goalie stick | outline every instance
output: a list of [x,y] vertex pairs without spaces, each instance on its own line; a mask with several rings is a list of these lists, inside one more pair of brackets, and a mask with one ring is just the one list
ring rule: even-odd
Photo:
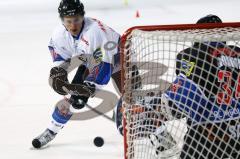
[[[97,114],[112,122],[116,122],[115,121],[113,116],[112,118],[106,115],[102,112],[99,110],[98,110],[90,105],[86,103],[85,106]],[[68,103],[70,106],[69,99],[69,98],[65,96],[64,97],[64,98]],[[72,107],[69,108],[70,110],[71,108]],[[71,110],[69,111],[73,112]]]

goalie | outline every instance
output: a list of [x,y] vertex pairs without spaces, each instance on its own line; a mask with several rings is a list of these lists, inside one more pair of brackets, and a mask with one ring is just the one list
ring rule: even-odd
[[[240,49],[238,46],[228,45],[224,41],[212,42],[207,42],[199,43],[195,42],[193,46],[182,51],[177,55],[176,68],[176,78],[168,89],[160,94],[151,98],[149,103],[154,103],[154,105],[158,105],[159,114],[157,118],[163,122],[166,120],[180,119],[186,117],[188,130],[184,137],[184,143],[180,155],[180,159],[222,159],[227,158],[236,159],[240,158],[240,102]],[[209,15],[200,19],[199,19],[197,23],[222,23],[221,19],[214,15]],[[186,133],[182,130],[178,130],[178,133]],[[139,104],[143,107],[148,106],[145,104]]]
[[[240,48],[236,46],[228,45],[223,40],[218,42],[210,42],[196,43],[190,48],[185,49],[177,55],[176,71],[177,77],[170,88],[163,94],[163,98],[168,102],[169,107],[165,107],[168,113],[171,112],[172,115],[179,118],[183,113],[187,120],[188,130],[184,138],[184,144],[180,156],[181,159],[189,159],[193,158],[200,159],[206,158],[210,159],[229,158],[240,158],[239,152],[240,148],[239,128],[240,110],[239,94],[240,82],[239,66],[240,54]],[[214,15],[209,15],[200,19],[199,19],[197,23],[220,23],[222,22],[220,18]]]

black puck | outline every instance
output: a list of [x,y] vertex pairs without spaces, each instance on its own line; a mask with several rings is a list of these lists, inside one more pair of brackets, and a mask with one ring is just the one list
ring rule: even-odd
[[102,147],[104,145],[104,141],[102,137],[95,137],[94,141],[94,145],[98,147]]

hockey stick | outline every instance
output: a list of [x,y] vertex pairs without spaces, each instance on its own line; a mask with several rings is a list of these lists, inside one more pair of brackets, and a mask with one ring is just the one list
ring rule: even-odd
[[114,119],[106,115],[100,111],[94,108],[88,104],[86,102],[85,106],[93,111],[99,115],[100,115],[105,118],[113,122],[115,122]]
[[[69,107],[70,111],[71,112],[75,114],[82,113],[84,112],[80,112],[79,110],[79,112],[71,110],[71,105],[69,101],[70,95],[66,95],[65,97],[64,95],[64,99],[60,101],[56,104],[56,107],[58,107],[58,105],[63,106]],[[102,112],[93,107],[86,103],[85,106],[95,113],[102,116],[103,117],[110,121],[115,122],[114,118],[112,118],[106,115]]]

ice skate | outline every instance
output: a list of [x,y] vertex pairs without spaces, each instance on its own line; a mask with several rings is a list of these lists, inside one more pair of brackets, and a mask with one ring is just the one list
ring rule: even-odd
[[44,146],[54,139],[56,135],[55,133],[48,129],[46,129],[42,134],[37,137],[38,138],[33,139],[32,143],[33,147],[38,149],[39,148],[43,147]]
[[175,150],[177,146],[177,143],[176,142],[171,135],[167,130],[164,130],[163,132],[158,135],[154,134],[151,134],[148,136],[152,145],[154,146],[156,155],[159,155],[159,153],[163,154],[160,156],[164,156],[164,153],[162,152],[165,152],[169,150],[173,150],[173,149]]

